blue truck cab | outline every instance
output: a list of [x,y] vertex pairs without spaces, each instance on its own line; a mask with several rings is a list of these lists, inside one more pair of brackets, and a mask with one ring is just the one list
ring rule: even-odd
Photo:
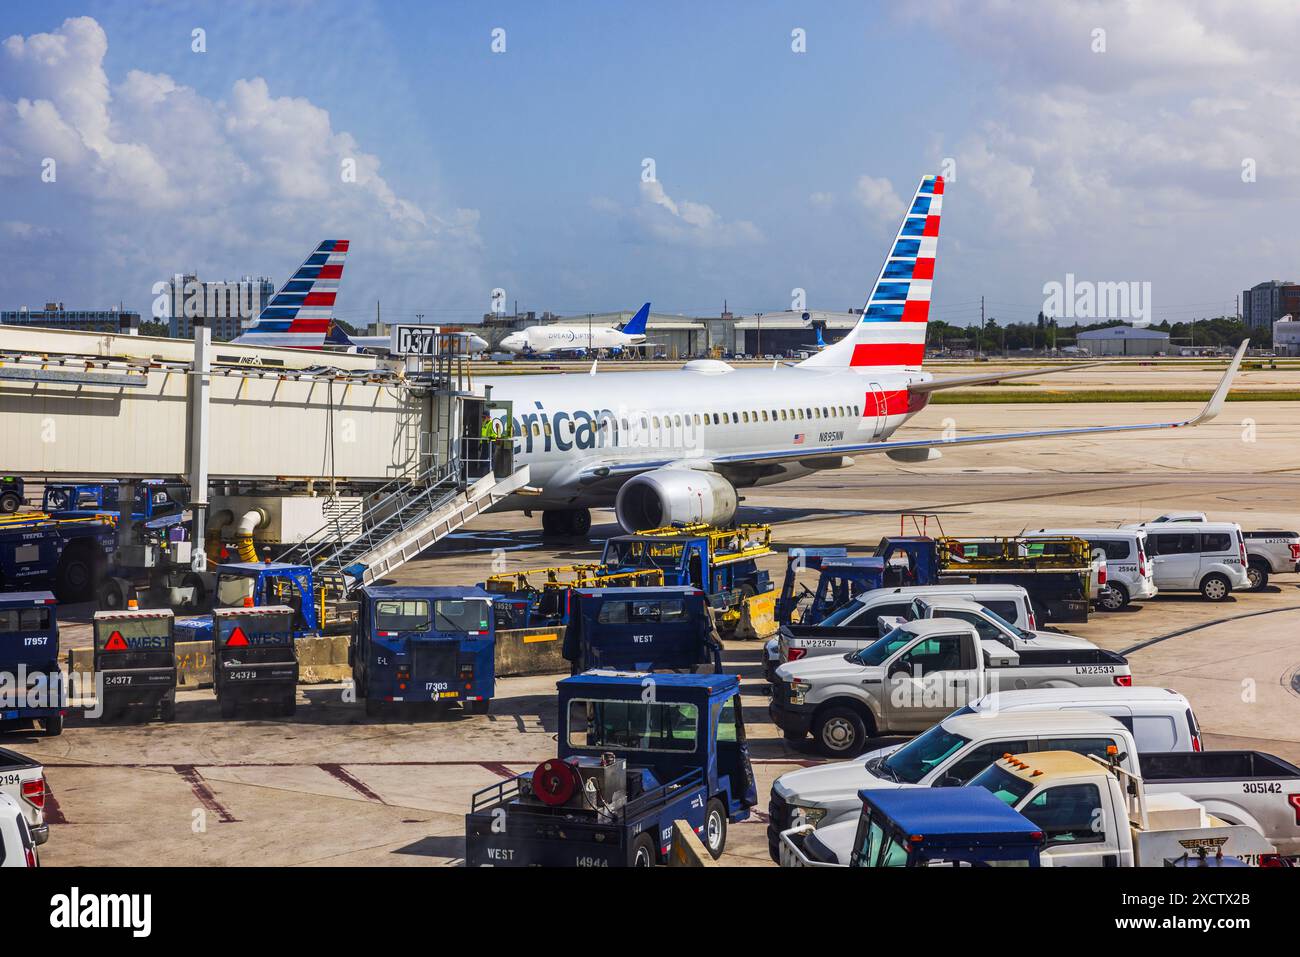
[[697,833],[714,859],[724,852],[728,824],[745,820],[758,800],[740,705],[738,676],[730,674],[685,675],[592,671],[558,681],[558,752],[532,771],[475,793],[466,820],[466,866],[652,866],[665,860],[671,847],[674,820],[683,820]]
[[[42,512],[62,518],[107,514],[121,517],[121,505],[118,486],[113,484],[46,484],[42,498]],[[154,481],[136,485],[131,517],[151,527],[160,527],[184,521],[184,505],[171,496],[166,488]]]
[[872,789],[859,792],[863,806],[849,859],[849,867],[1038,867],[1045,838],[1040,827],[982,787],[880,790]]
[[718,529],[702,525],[672,526],[609,538],[605,543],[601,563],[609,574],[624,574],[647,569],[662,570],[664,585],[693,586],[705,592],[718,615],[718,628],[729,632],[740,622],[743,607],[755,596],[771,592],[774,588],[769,573],[758,566],[757,558],[773,554],[770,547],[770,526],[741,526],[730,529]]
[[703,665],[720,674],[722,646],[711,620],[706,594],[695,586],[693,587],[583,588],[572,590],[572,607],[562,652],[575,674],[592,669],[640,671],[678,670],[695,671]]
[[[321,610],[314,585],[312,569],[306,565],[272,562],[234,562],[215,566],[214,608],[244,608],[250,600],[255,607],[286,606],[292,611],[291,624],[295,638],[319,634],[321,630]],[[213,618],[210,614],[176,619],[177,641],[208,641],[213,639]]]
[[360,608],[348,654],[358,695],[365,698],[367,715],[377,715],[383,703],[432,702],[442,704],[459,703],[468,714],[487,714],[495,691],[495,626],[491,595],[479,587],[373,586],[362,588]]
[[52,590],[61,602],[78,602],[91,599],[116,547],[116,525],[113,516],[82,517],[60,520],[41,513],[21,513],[16,515],[0,516],[0,591]]
[[39,720],[46,736],[61,735],[66,708],[66,696],[59,667],[59,635],[55,610],[56,599],[49,591],[0,594],[0,675],[4,676],[0,683],[0,730],[14,730],[33,720]]

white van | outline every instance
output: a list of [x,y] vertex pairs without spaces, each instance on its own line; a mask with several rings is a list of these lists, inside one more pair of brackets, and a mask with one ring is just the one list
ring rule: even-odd
[[[903,586],[875,589],[862,593],[818,624],[824,626],[846,625],[865,628],[876,628],[880,617],[912,619],[912,599],[919,597],[959,598],[974,601],[1020,628],[1035,632],[1036,622],[1028,592],[1022,586],[993,584],[952,584],[948,585]],[[764,648],[764,674],[768,681],[774,680],[776,668],[782,663],[779,634],[766,642]],[[868,644],[880,634],[860,633],[857,637]]]
[[1147,553],[1151,560],[1155,585],[1161,591],[1199,591],[1209,601],[1225,601],[1233,590],[1250,586],[1245,543],[1240,527],[1233,523],[1187,522],[1168,522],[1147,529]]
[[1152,565],[1148,560],[1146,542],[1148,533],[1144,529],[1127,528],[1048,528],[1028,530],[1023,533],[1024,537],[1071,535],[1086,540],[1096,556],[1099,552],[1105,559],[1106,581],[1098,593],[1097,604],[1104,611],[1117,611],[1135,600],[1142,600],[1154,597],[1158,592]]

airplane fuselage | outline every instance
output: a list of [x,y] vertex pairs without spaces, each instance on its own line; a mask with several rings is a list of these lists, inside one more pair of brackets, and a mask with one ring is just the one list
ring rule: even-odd
[[625,348],[643,343],[647,337],[643,334],[629,334],[610,327],[577,325],[530,326],[508,337],[500,344],[505,351],[543,353],[559,351],[617,349]]
[[479,384],[492,386],[491,399],[511,401],[515,465],[530,465],[530,485],[541,490],[541,496],[513,496],[500,503],[503,509],[606,506],[612,504],[618,486],[601,482],[584,488],[579,482],[579,473],[595,464],[624,463],[680,464],[757,451],[806,450],[808,456],[736,481],[740,487],[773,484],[836,465],[835,447],[884,440],[924,405],[923,399],[908,396],[907,383],[931,379],[926,372],[876,372],[782,366],[772,368],[696,371],[582,373],[486,378]]

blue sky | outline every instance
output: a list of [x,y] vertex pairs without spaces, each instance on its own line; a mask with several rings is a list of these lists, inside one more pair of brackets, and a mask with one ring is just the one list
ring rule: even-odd
[[[961,322],[976,318],[981,294],[996,317],[1032,319],[1049,280],[1152,281],[1155,319],[1220,314],[1243,287],[1267,278],[1295,278],[1286,205],[1296,191],[1296,89],[1284,41],[1297,16],[1286,4],[1149,3],[1143,11],[1105,2],[1023,7],[996,0],[939,0],[914,10],[899,4],[227,2],[219,3],[6,3],[1,15],[0,82],[0,246],[12,268],[0,277],[0,304],[150,305],[150,284],[185,269],[209,278],[287,274],[320,238],[353,239],[337,313],[364,320],[380,298],[387,317],[463,321],[482,315],[496,286],[525,308],[575,314],[632,307],[649,298],[660,312],[783,310],[800,287],[814,309],[860,306],[916,179],[951,160],[957,173],[946,197],[933,314]],[[339,159],[363,156],[359,184],[339,182]],[[58,181],[40,182],[41,159],[60,152]],[[657,187],[642,183],[643,159],[654,159]],[[193,28],[206,30],[207,53],[191,51]],[[492,29],[505,29],[506,52],[491,52]],[[793,29],[806,31],[807,53],[791,51]],[[1256,180],[1241,181],[1243,160],[1256,162]],[[1106,30],[1107,49],[1095,51],[1094,29]]]

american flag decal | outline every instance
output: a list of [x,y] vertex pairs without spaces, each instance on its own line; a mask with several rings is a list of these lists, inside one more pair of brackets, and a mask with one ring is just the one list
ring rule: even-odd
[[805,439],[805,434],[801,433],[795,435],[793,440],[793,444],[803,444]]

